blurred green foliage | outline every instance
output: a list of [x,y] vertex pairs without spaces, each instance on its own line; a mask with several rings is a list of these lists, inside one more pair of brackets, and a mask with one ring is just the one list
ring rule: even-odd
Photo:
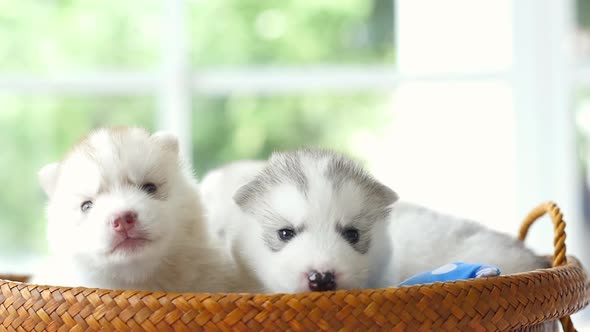
[[191,22],[190,27],[192,57],[194,65],[287,64],[348,63],[381,63],[393,61],[393,0],[354,0],[272,1],[246,0],[217,0],[215,1],[194,1],[190,7]]
[[383,129],[378,125],[391,123],[391,111],[387,108],[389,97],[385,95],[369,94],[357,94],[348,96],[328,95],[281,96],[271,97],[247,96],[241,95],[213,98],[195,97],[193,103],[195,108],[193,124],[194,163],[199,175],[216,166],[235,159],[266,158],[272,151],[300,147],[325,147],[350,152],[350,142],[354,133],[361,130],[376,131]]
[[586,0],[577,0],[576,3],[576,15],[577,21],[580,27],[588,29],[589,27],[590,29],[590,1]]
[[[393,63],[393,2],[389,0],[316,0],[312,1],[188,0],[188,9],[191,62],[196,69],[219,66],[332,64],[337,63],[376,64]],[[164,0],[98,0],[76,1],[6,0],[0,3],[0,75],[45,74],[56,76],[64,72],[99,72],[105,70],[157,71],[161,57]],[[140,125],[152,130],[157,128],[157,96],[98,96],[17,95],[0,93],[0,177],[5,189],[0,194],[0,249],[5,254],[44,252],[43,194],[37,183],[36,173],[41,166],[59,158],[82,136],[93,128],[114,125]],[[376,94],[328,95],[319,93],[301,96],[278,96],[232,95],[217,97],[195,95],[193,99],[194,158],[198,175],[226,161],[241,158],[264,158],[273,150],[302,146],[325,146],[347,151],[352,134],[360,130],[377,131],[390,113],[383,107],[389,96]]]

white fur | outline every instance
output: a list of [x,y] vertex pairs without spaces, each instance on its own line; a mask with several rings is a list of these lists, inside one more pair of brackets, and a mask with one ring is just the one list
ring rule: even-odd
[[252,179],[265,165],[264,161],[247,160],[228,164],[221,168],[213,170],[206,174],[203,178],[200,184],[201,197],[207,218],[208,226],[210,237],[222,242],[229,242],[226,233],[235,221],[243,217],[243,214],[238,206],[234,202],[232,197],[237,189]]
[[[35,275],[32,282],[40,284],[120,289],[158,290],[180,292],[214,292],[232,290],[231,269],[224,252],[209,243],[202,215],[199,192],[190,170],[178,156],[178,140],[171,134],[150,135],[140,128],[126,129],[103,129],[93,132],[58,164],[46,167],[39,173],[40,182],[49,196],[47,208],[48,226],[48,240],[52,255],[47,266]],[[139,215],[135,230],[150,242],[135,251],[113,249],[122,241],[121,235],[114,232],[111,223],[116,214],[130,209]],[[140,188],[146,181],[158,185],[157,193],[152,197]],[[81,212],[80,205],[90,199],[95,205],[86,212]]]
[[536,255],[516,239],[496,232],[470,221],[446,215],[407,202],[395,202],[389,222],[377,223],[372,230],[373,236],[371,254],[363,255],[356,252],[336,234],[330,232],[334,218],[351,216],[362,207],[354,185],[347,184],[348,188],[342,191],[339,197],[334,197],[325,178],[321,161],[306,160],[305,171],[311,186],[306,200],[294,186],[282,185],[267,194],[266,201],[296,225],[304,217],[319,221],[279,252],[272,252],[263,244],[261,223],[241,211],[232,199],[233,193],[242,185],[250,180],[264,168],[265,162],[236,162],[211,172],[204,180],[202,188],[208,198],[205,204],[210,213],[209,223],[216,229],[215,234],[224,234],[234,255],[245,271],[253,273],[260,282],[260,288],[266,292],[295,292],[308,291],[303,273],[311,267],[315,268],[326,267],[338,270],[342,279],[339,288],[391,287],[413,275],[430,270],[454,261],[492,264],[500,267],[504,274],[520,272],[546,267],[545,259]]
[[237,189],[250,180],[264,168],[265,162],[237,162],[213,171],[205,177],[201,187],[207,198],[204,200],[207,211],[217,211],[210,214],[209,223],[227,236],[231,252],[244,271],[254,274],[259,283],[256,290],[274,293],[290,293],[308,291],[307,273],[311,270],[333,270],[337,276],[337,289],[359,289],[376,285],[378,276],[382,275],[388,258],[389,248],[385,220],[376,223],[371,230],[372,246],[368,253],[362,254],[356,251],[335,230],[336,220],[344,220],[359,213],[362,208],[360,203],[362,196],[356,192],[357,188],[351,184],[345,184],[342,190],[335,194],[324,175],[327,165],[326,160],[307,159],[304,163],[304,172],[309,181],[308,196],[304,196],[293,184],[281,184],[274,187],[265,197],[266,202],[277,212],[297,228],[307,219],[306,229],[278,252],[272,252],[262,241],[263,223],[252,216],[241,211],[232,198]]
[[394,203],[389,230],[393,246],[393,255],[388,269],[388,273],[384,275],[381,286],[389,286],[394,285],[413,275],[430,270],[442,265],[456,261],[475,263],[483,263],[498,266],[503,274],[508,274],[527,271],[547,267],[547,261],[542,257],[537,256],[520,241],[515,238],[491,230],[480,224],[467,220],[439,213],[414,204],[401,201]]

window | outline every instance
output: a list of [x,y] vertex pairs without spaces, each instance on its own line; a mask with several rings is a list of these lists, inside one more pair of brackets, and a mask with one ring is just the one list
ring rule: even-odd
[[160,46],[161,33],[164,22],[161,14],[162,2],[155,0],[118,2],[114,0],[77,2],[73,1],[20,1],[10,0],[0,3],[0,18],[2,22],[0,29],[0,37],[3,42],[0,46],[0,68],[4,75],[13,74],[20,76],[24,74],[51,74],[58,76],[71,72],[88,72],[112,70],[150,70],[159,64],[161,55]]
[[95,127],[111,125],[138,125],[153,129],[169,129],[180,135],[185,153],[192,158],[199,174],[234,158],[264,158],[274,149],[295,147],[301,144],[331,147],[361,156],[349,147],[359,140],[357,132],[376,132],[389,123],[393,58],[393,2],[388,0],[298,3],[269,5],[254,1],[150,1],[119,3],[112,1],[66,2],[8,2],[0,17],[4,21],[0,33],[5,42],[0,45],[0,94],[3,158],[3,178],[12,191],[0,195],[1,226],[0,241],[0,270],[29,271],[36,258],[45,253],[44,195],[36,182],[36,172],[42,165],[60,158],[77,139]]
[[29,270],[35,262],[34,259],[46,251],[44,236],[45,231],[44,208],[45,196],[38,184],[36,174],[41,166],[55,160],[64,154],[71,145],[93,128],[108,125],[126,125],[130,123],[153,129],[156,110],[155,104],[151,97],[110,97],[106,99],[94,96],[36,96],[32,98],[28,96],[9,96],[5,94],[0,96],[0,104],[3,108],[0,112],[0,163],[2,167],[0,178],[6,189],[0,196],[0,251],[0,270]]
[[[482,221],[493,228],[514,234],[522,217],[536,204],[549,198],[558,201],[568,216],[569,249],[590,266],[590,250],[582,239],[589,234],[588,192],[585,178],[590,134],[589,87],[590,12],[585,0],[556,2],[461,0],[332,0],[265,2],[254,0],[43,1],[8,1],[0,2],[0,117],[1,177],[7,189],[0,193],[0,270],[27,271],[34,258],[44,254],[43,194],[36,183],[35,172],[44,164],[60,157],[79,136],[96,126],[131,124],[174,131],[181,137],[183,152],[192,158],[199,175],[224,162],[239,158],[264,158],[273,150],[305,145],[318,145],[346,151],[364,161],[379,178],[394,188],[402,198]],[[542,252],[550,252],[551,232],[547,225],[536,229],[530,245]]]

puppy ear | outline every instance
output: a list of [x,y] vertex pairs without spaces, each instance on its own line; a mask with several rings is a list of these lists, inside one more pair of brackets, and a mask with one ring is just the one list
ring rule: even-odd
[[54,191],[57,180],[59,169],[59,163],[55,162],[44,166],[38,172],[38,180],[40,185],[45,192],[48,197],[51,197]]
[[399,200],[399,198],[398,194],[388,187],[384,185],[381,185],[380,190],[380,194],[384,203],[387,205],[391,205]]
[[173,152],[173,153],[178,154],[179,150],[179,141],[177,136],[176,135],[169,132],[160,131],[153,134],[152,137],[156,142],[158,142],[166,149]]
[[252,207],[253,203],[260,194],[262,190],[259,180],[256,179],[246,184],[241,186],[235,193],[233,197],[234,202],[238,205],[243,212],[248,213],[252,212]]
[[375,190],[374,195],[371,199],[374,205],[374,209],[377,211],[382,211],[384,214],[386,222],[391,222],[389,216],[391,215],[392,205],[399,200],[399,196],[393,190],[386,186],[382,184],[378,183]]

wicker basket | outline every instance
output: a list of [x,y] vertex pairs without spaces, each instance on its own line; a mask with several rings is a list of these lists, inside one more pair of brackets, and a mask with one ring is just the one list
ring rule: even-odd
[[200,330],[227,331],[291,330],[296,331],[340,330],[385,331],[553,331],[557,329],[556,319],[561,321],[566,331],[574,331],[569,315],[582,309],[590,301],[590,284],[586,273],[575,259],[566,256],[564,221],[556,204],[546,203],[535,209],[525,221],[521,230],[521,239],[525,237],[530,225],[543,214],[549,213],[555,225],[553,268],[506,276],[396,288],[312,293],[264,295],[244,294],[177,294],[160,292],[116,291],[97,289],[48,287],[15,282],[26,281],[26,277],[4,276],[0,283],[0,331],[74,331],[99,330],[196,331]]

